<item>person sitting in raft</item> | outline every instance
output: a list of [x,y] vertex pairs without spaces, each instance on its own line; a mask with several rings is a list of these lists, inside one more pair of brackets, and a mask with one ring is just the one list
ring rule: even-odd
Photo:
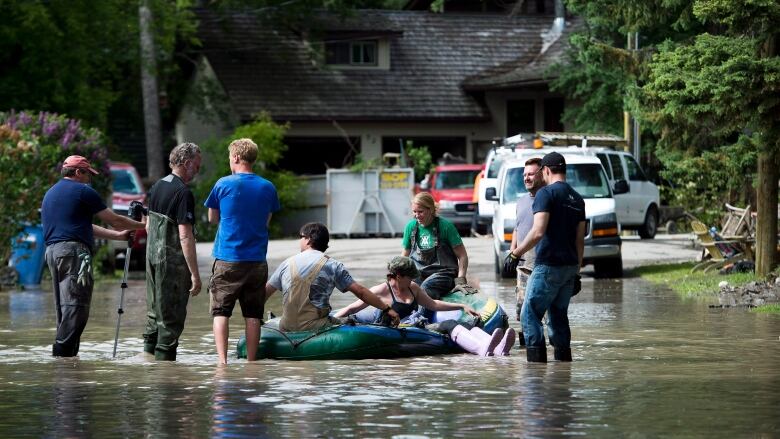
[[361,300],[380,309],[390,317],[393,326],[398,326],[399,316],[393,309],[361,284],[355,282],[343,264],[325,255],[324,251],[328,248],[329,232],[326,226],[320,223],[307,223],[300,230],[300,253],[285,260],[272,275],[266,285],[266,301],[279,289],[283,294],[283,313],[278,327],[283,331],[310,331],[333,325],[341,324],[342,320],[329,316],[331,309],[329,300],[334,288],[338,288],[342,292],[349,291]]
[[[480,314],[467,304],[451,303],[431,299],[420,286],[412,281],[420,275],[414,261],[407,257],[397,256],[389,262],[386,282],[375,286],[370,289],[378,297],[399,314],[402,323],[416,323],[418,305],[432,311],[461,310],[479,319]],[[516,337],[515,331],[511,328],[505,332],[500,328],[489,334],[477,327],[453,320],[448,320],[437,325],[439,331],[448,333],[453,340],[466,351],[481,356],[508,356]],[[367,307],[367,303],[359,300],[335,312],[334,317],[343,318],[354,314]],[[365,323],[379,323],[383,318],[379,308]]]
[[420,275],[415,281],[434,299],[438,299],[450,293],[457,285],[469,293],[475,291],[467,285],[466,276],[468,265],[468,257],[465,247],[457,230],[451,222],[438,216],[435,202],[431,194],[427,192],[420,192],[414,198],[411,205],[414,218],[406,225],[402,241],[403,249],[402,255],[411,257],[418,268]]

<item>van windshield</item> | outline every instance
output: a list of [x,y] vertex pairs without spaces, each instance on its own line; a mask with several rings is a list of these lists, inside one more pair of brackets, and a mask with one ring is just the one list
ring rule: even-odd
[[476,177],[480,172],[480,170],[463,170],[461,171],[447,171],[441,172],[436,176],[435,189],[441,190],[442,189],[473,189]]
[[[575,164],[567,166],[567,181],[584,199],[591,198],[607,198],[611,197],[607,179],[600,164]],[[515,202],[521,196],[527,192],[523,182],[523,167],[509,169],[505,177],[505,182],[503,193],[503,203]]]

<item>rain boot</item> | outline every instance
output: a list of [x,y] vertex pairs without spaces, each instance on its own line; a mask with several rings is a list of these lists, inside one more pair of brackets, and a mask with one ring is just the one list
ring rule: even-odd
[[521,331],[517,333],[518,341],[518,349],[522,349],[526,346],[523,332]]
[[546,346],[526,346],[527,358],[527,362],[531,363],[532,362],[546,363],[547,361],[546,350]]
[[489,334],[480,328],[474,327],[469,330],[475,337],[483,342],[488,344],[492,343],[494,339],[498,340],[497,344],[491,351],[492,355],[501,355],[502,349],[499,349],[498,345],[499,346],[506,336],[505,332],[502,328],[498,328],[494,330],[492,334]]
[[452,331],[450,335],[453,341],[454,341],[461,347],[468,352],[481,356],[488,356],[492,355],[493,350],[500,341],[504,331],[494,333],[488,341],[476,336],[469,330],[462,326],[458,325]]
[[511,348],[514,345],[516,337],[516,331],[511,327],[506,330],[504,335],[500,342],[495,348],[493,352],[495,356],[509,356]]
[[558,361],[567,362],[572,362],[571,348],[564,348],[554,347],[554,359]]

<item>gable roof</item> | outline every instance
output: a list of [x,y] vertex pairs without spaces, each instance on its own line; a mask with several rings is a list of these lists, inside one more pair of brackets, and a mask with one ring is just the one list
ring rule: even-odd
[[390,40],[390,70],[337,69],[317,64],[311,44],[290,29],[260,23],[255,16],[239,13],[222,15],[199,9],[199,36],[203,44],[203,52],[242,120],[250,119],[256,112],[267,111],[277,120],[484,120],[491,117],[479,97],[464,90],[463,83],[467,78],[470,89],[480,88],[477,79],[492,76],[510,66],[517,68],[536,59],[543,45],[542,34],[550,28],[554,17],[526,16],[509,17],[501,14],[436,14],[424,11],[361,10],[345,20],[323,14],[317,16],[318,27],[326,31],[325,35],[374,33]]

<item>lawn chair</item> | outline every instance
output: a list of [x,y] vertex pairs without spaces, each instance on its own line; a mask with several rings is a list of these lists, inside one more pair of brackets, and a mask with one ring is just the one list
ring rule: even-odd
[[690,222],[693,230],[707,254],[703,254],[702,261],[691,269],[692,273],[698,270],[702,270],[706,273],[719,269],[729,264],[741,261],[753,261],[753,255],[750,246],[750,241],[746,238],[726,240],[717,235],[713,236],[707,226],[700,222],[695,220]]
[[753,238],[755,229],[753,220],[749,204],[746,208],[739,208],[726,203],[726,213],[722,222],[721,233],[724,239],[733,239],[736,237],[742,237]]

